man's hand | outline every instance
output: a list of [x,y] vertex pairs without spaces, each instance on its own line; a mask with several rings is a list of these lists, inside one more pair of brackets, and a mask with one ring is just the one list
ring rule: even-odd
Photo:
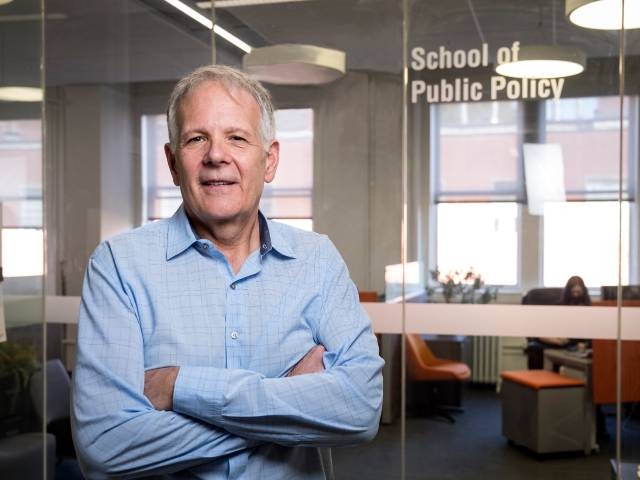
[[287,376],[293,376],[312,373],[317,373],[324,370],[323,355],[326,350],[322,345],[316,345],[308,351],[306,355],[290,370]]
[[172,404],[175,382],[179,371],[179,367],[164,367],[145,371],[144,395],[151,401],[156,410],[164,410],[168,411],[172,410]]

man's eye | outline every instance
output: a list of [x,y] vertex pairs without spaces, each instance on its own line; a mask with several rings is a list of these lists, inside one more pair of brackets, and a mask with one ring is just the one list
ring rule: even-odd
[[203,136],[196,136],[189,138],[187,141],[187,143],[196,143],[201,142],[205,140]]
[[236,135],[232,135],[231,137],[230,135],[230,139],[235,142],[246,142],[246,140],[244,137]]

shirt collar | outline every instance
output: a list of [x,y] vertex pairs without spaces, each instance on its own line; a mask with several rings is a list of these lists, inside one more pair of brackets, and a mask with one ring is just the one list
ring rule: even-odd
[[[168,260],[178,255],[197,242],[198,239],[193,230],[182,204],[168,221],[167,246],[166,258]],[[291,258],[296,258],[290,246],[277,227],[273,229],[268,228],[270,223],[259,210],[260,255],[263,256],[273,249],[282,255]]]
[[295,255],[288,241],[284,237],[281,232],[279,226],[275,225],[273,221],[268,221],[259,210],[259,222],[261,246],[260,251],[262,257],[272,249],[273,249],[283,256],[291,258],[295,258]]
[[171,218],[168,220],[167,247],[166,258],[169,260],[181,253],[191,246],[193,243],[197,242],[197,238],[190,224],[183,205],[181,205]]

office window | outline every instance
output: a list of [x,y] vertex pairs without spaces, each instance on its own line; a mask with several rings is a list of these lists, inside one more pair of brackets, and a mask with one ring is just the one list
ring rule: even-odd
[[141,128],[142,134],[142,165],[143,171],[142,175],[143,183],[143,220],[150,221],[171,217],[182,202],[180,191],[178,187],[174,186],[164,153],[164,145],[169,142],[168,135],[166,117],[163,113],[158,115],[143,115]]
[[[311,205],[313,178],[313,111],[309,109],[286,109],[276,111],[277,138],[280,142],[280,161],[275,180],[270,184],[265,185],[260,207],[263,212],[268,218],[286,223],[310,231],[313,225]],[[143,115],[142,122],[143,191],[144,189],[143,218],[149,221],[170,217],[182,202],[179,188],[174,186],[166,162],[163,147],[168,140],[166,120],[165,115]]]
[[264,214],[269,218],[280,221],[305,230],[313,230],[312,213],[313,163],[313,109],[284,109],[276,111],[277,137],[280,143],[280,159],[276,176],[273,182],[265,185],[260,207]]
[[432,151],[437,222],[436,249],[436,265],[441,272],[466,271],[471,268],[480,273],[487,283],[498,285],[516,285],[518,281],[518,238],[519,208],[517,202],[523,198],[522,170],[519,152],[519,110],[517,102],[479,102],[481,103],[440,104],[432,107],[432,117],[435,121],[435,134]]
[[[619,177],[620,103],[619,97],[585,97],[547,101],[545,107],[546,116],[545,129],[546,142],[561,145],[565,175],[565,187],[568,200],[616,200],[618,196]],[[630,137],[629,120],[629,106],[637,103],[637,98],[626,97],[623,110],[623,135],[626,140],[623,144],[623,177],[622,181],[623,197],[627,199],[633,196],[634,190],[631,182],[630,169],[635,163],[629,152],[636,152],[630,145],[635,139],[635,134]]]
[[[596,287],[604,285],[617,285],[618,278],[618,202],[598,201],[596,202],[570,202],[546,203],[544,213],[544,286],[564,286],[569,277],[575,275],[581,276],[587,286]],[[622,283],[627,285],[629,278],[629,202],[622,202]]]
[[[546,102],[546,142],[560,144],[563,158],[567,199],[574,201],[566,203],[550,203],[545,206],[544,221],[543,275],[545,286],[562,286],[571,275],[581,275],[588,286],[596,287],[618,283],[617,251],[618,247],[618,220],[619,150],[619,97],[585,97]],[[629,107],[637,109],[637,98],[625,97],[623,113],[623,136],[626,140],[623,145],[622,184],[622,195],[625,200],[622,205],[622,283],[629,283],[630,236],[630,201],[634,199],[635,191],[631,179],[637,162],[634,132],[638,126],[630,127]]]
[[519,206],[513,202],[504,203],[443,203],[438,205],[437,220],[438,267],[442,273],[458,270],[465,272],[471,267],[488,283],[494,285],[513,285],[517,283],[518,269],[518,230]]
[[7,277],[30,276],[43,275],[43,239],[41,133],[41,120],[10,120],[0,121],[0,190],[2,258],[3,274]]
[[42,228],[33,228],[29,229],[15,228],[2,228],[2,259],[3,275],[6,277],[16,277],[39,276],[43,275],[44,256],[43,241],[44,241]]

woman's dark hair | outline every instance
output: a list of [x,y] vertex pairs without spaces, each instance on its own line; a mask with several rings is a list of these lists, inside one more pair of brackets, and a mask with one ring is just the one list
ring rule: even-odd
[[[578,276],[571,276],[567,282],[562,295],[562,299],[561,304],[568,305],[592,305],[591,299],[589,295],[588,290],[582,278]],[[579,286],[582,291],[582,295],[578,296],[572,296],[572,290],[574,286]]]

